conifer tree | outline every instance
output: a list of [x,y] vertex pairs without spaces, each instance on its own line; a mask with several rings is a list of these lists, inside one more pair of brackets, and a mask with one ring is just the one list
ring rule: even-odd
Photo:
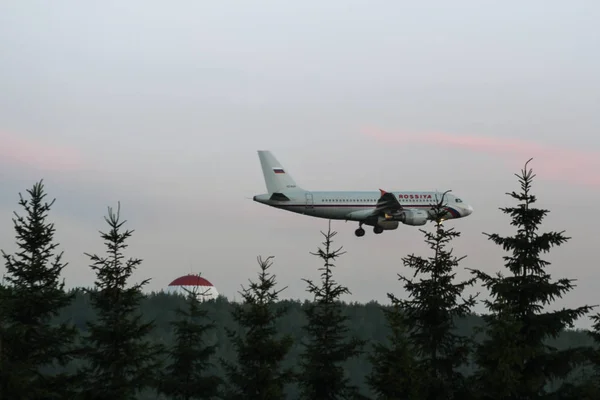
[[226,372],[228,389],[224,398],[231,400],[265,400],[286,399],[285,390],[287,384],[293,382],[294,376],[292,369],[281,367],[293,344],[293,339],[289,334],[279,337],[276,325],[277,320],[287,312],[287,307],[277,304],[278,296],[285,288],[278,290],[274,289],[276,285],[275,275],[270,274],[268,270],[272,265],[272,256],[263,261],[259,256],[260,272],[258,282],[250,281],[249,288],[242,288],[243,304],[233,304],[232,317],[239,326],[238,330],[227,329],[227,333],[235,348],[237,360],[236,364],[222,361]]
[[[455,334],[456,320],[467,315],[474,304],[474,296],[463,297],[464,290],[473,284],[476,279],[455,283],[456,268],[465,257],[456,257],[447,245],[461,234],[453,228],[447,228],[442,224],[448,213],[445,192],[431,208],[435,229],[431,232],[421,229],[432,253],[428,258],[412,254],[402,259],[405,267],[412,269],[417,280],[412,280],[398,273],[399,280],[403,282],[408,299],[399,299],[392,294],[388,294],[393,303],[401,307],[403,324],[408,327],[408,332],[410,346],[416,359],[414,371],[423,385],[419,385],[414,379],[410,382],[413,397],[428,399],[464,399],[467,395],[466,379],[459,370],[467,362],[470,349],[470,338]],[[398,375],[407,371],[397,370],[396,381],[407,380],[406,376]],[[389,376],[388,381],[395,380]]]
[[591,378],[584,383],[580,389],[582,393],[578,397],[578,399],[585,400],[600,399],[600,313],[590,317],[593,323],[592,328],[588,333],[592,338],[596,347],[589,349],[589,360],[591,361],[592,371]]
[[39,181],[27,190],[30,199],[26,199],[20,194],[19,204],[24,210],[23,216],[16,213],[13,222],[18,250],[12,255],[2,252],[6,269],[5,284],[0,292],[0,398],[7,399],[46,398],[69,398],[71,394],[71,377],[63,373],[58,374],[47,372],[67,364],[72,357],[72,344],[76,337],[76,330],[73,325],[66,323],[58,323],[54,320],[62,309],[71,303],[73,295],[66,293],[60,275],[67,264],[62,262],[63,252],[57,253],[58,243],[54,241],[55,225],[48,221],[48,215],[55,200],[47,203],[43,181]]
[[219,389],[222,382],[221,378],[206,371],[213,365],[210,358],[214,356],[217,345],[207,343],[206,335],[215,328],[214,322],[208,321],[208,313],[201,303],[201,298],[206,297],[206,292],[198,293],[197,289],[188,290],[184,288],[187,292],[186,301],[186,309],[178,308],[176,312],[178,319],[170,323],[175,327],[175,342],[170,352],[172,362],[167,367],[165,373],[161,374],[159,392],[175,400],[208,399],[216,398],[219,394]]
[[304,349],[301,355],[301,370],[299,374],[299,385],[302,398],[307,399],[319,399],[328,400],[361,398],[357,388],[351,384],[345,372],[345,365],[348,360],[361,354],[365,341],[353,337],[349,339],[348,317],[342,314],[340,297],[345,294],[350,294],[349,289],[337,283],[333,277],[334,260],[345,253],[341,247],[336,250],[332,250],[332,238],[338,233],[332,230],[330,221],[327,233],[321,232],[325,238],[323,243],[324,248],[319,248],[317,253],[310,253],[324,260],[324,266],[320,268],[321,274],[321,282],[319,286],[310,280],[304,279],[308,286],[307,291],[314,296],[314,301],[306,306],[305,311],[307,319],[307,325],[303,328],[306,334],[305,339],[302,344]]
[[527,168],[530,159],[517,177],[520,183],[521,192],[506,193],[519,203],[515,206],[500,209],[511,218],[511,225],[517,229],[513,237],[484,233],[490,240],[510,254],[503,257],[507,271],[506,276],[501,273],[493,276],[479,270],[472,271],[490,293],[491,300],[484,301],[489,313],[483,316],[485,340],[477,347],[475,358],[479,368],[474,377],[480,399],[539,399],[549,395],[548,385],[554,380],[565,378],[580,360],[580,349],[559,350],[547,344],[547,340],[557,337],[565,328],[572,327],[575,320],[591,310],[589,306],[545,312],[544,307],[551,308],[554,301],[573,289],[573,280],[564,278],[553,281],[546,269],[550,263],[542,258],[542,254],[569,241],[563,232],[552,231],[540,233],[540,227],[549,210],[533,207],[537,197],[532,194],[533,172]]
[[154,387],[156,372],[161,366],[158,358],[162,353],[162,347],[149,341],[148,336],[154,326],[153,321],[145,322],[139,310],[139,304],[144,296],[141,290],[148,280],[128,286],[128,281],[135,270],[142,263],[141,259],[130,258],[126,260],[123,251],[128,247],[126,243],[134,231],[129,230],[121,230],[126,220],[120,221],[120,203],[116,213],[109,206],[108,217],[104,218],[110,228],[107,233],[99,232],[107,248],[107,256],[86,254],[92,262],[91,267],[96,273],[95,289],[90,291],[90,301],[97,314],[97,321],[87,323],[89,334],[84,337],[84,358],[88,363],[83,370],[85,381],[81,397],[85,399],[100,399],[123,400],[136,399],[138,393],[145,389]]
[[372,372],[368,375],[366,380],[376,399],[387,400],[402,400],[406,399],[417,400],[421,398],[420,390],[422,383],[416,367],[416,360],[414,356],[414,350],[409,341],[407,334],[408,330],[405,324],[404,316],[396,298],[392,294],[387,294],[393,304],[391,308],[383,308],[390,332],[388,336],[389,344],[377,343],[373,346],[373,351],[368,357],[373,367]]
[[566,400],[595,400],[600,399],[600,313],[590,317],[593,323],[591,330],[587,330],[587,334],[593,339],[594,347],[588,347],[581,349],[586,364],[568,381],[563,383],[553,395],[553,399]]

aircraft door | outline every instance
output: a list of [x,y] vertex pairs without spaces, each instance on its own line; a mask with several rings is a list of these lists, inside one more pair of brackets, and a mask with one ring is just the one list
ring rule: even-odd
[[314,208],[314,202],[312,193],[308,192],[305,194],[306,198],[305,211],[307,212],[311,212]]

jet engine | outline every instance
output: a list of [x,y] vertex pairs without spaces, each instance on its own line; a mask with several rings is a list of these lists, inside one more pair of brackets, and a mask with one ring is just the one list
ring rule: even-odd
[[406,210],[400,215],[399,220],[404,224],[414,226],[421,226],[426,224],[429,218],[428,213],[424,210]]
[[393,230],[398,228],[399,224],[399,222],[395,220],[386,220],[385,218],[379,217],[378,221],[377,222],[377,226],[378,226],[384,230]]

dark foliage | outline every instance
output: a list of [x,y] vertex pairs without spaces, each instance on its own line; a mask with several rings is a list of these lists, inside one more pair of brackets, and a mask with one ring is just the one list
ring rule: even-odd
[[564,385],[560,389],[560,394],[565,398],[581,400],[593,400],[600,399],[600,313],[590,317],[593,323],[592,328],[587,334],[594,340],[595,347],[589,347],[587,354],[587,365],[589,372],[587,376],[577,377],[574,381]]
[[[403,325],[407,327],[408,341],[416,359],[404,365],[408,368],[413,367],[413,373],[408,375],[406,371],[397,371],[397,381],[404,380],[407,386],[402,392],[413,391],[410,398],[437,399],[466,399],[468,390],[465,381],[465,376],[458,370],[467,363],[470,349],[470,338],[456,334],[455,320],[468,314],[475,301],[472,296],[463,300],[463,291],[469,286],[473,285],[475,279],[454,284],[455,271],[463,257],[459,258],[453,255],[453,249],[446,249],[452,239],[461,236],[454,228],[445,229],[443,222],[448,213],[444,192],[438,202],[432,205],[432,217],[435,223],[434,233],[420,229],[433,254],[426,258],[412,254],[402,259],[404,266],[413,270],[418,280],[410,279],[400,274],[398,275],[409,298],[402,301],[390,293],[388,297],[402,310],[402,316],[391,320],[392,329],[400,329],[398,320],[403,319]],[[417,375],[422,385],[417,385],[414,379],[406,380],[412,376]],[[397,346],[404,347],[404,337]]]
[[521,187],[521,193],[512,192],[507,195],[520,202],[515,206],[500,209],[511,218],[511,225],[518,229],[514,236],[504,237],[497,234],[486,234],[489,239],[509,253],[504,259],[509,275],[498,274],[493,277],[480,270],[472,271],[489,291],[492,299],[485,302],[490,314],[484,316],[486,338],[477,348],[476,359],[479,369],[475,376],[475,382],[479,390],[479,397],[483,399],[533,399],[544,398],[551,392],[550,385],[556,379],[563,379],[583,360],[582,349],[560,350],[547,344],[547,339],[556,338],[565,328],[572,327],[575,320],[589,312],[590,307],[586,306],[573,309],[563,309],[555,311],[544,311],[544,307],[548,307],[558,298],[573,289],[573,280],[567,279],[552,280],[546,268],[550,263],[542,259],[541,255],[569,240],[562,232],[538,233],[542,221],[549,211],[533,207],[537,197],[530,193],[534,175],[531,169],[527,169],[528,161],[518,177]]
[[[417,369],[417,363],[415,359],[414,352],[407,335],[408,329],[405,324],[405,317],[397,302],[390,308],[382,308],[389,328],[388,343],[374,343],[372,352],[368,357],[373,366],[373,370],[366,378],[368,384],[377,399],[388,400],[412,399],[417,400],[421,398],[421,390],[423,383]],[[394,298],[391,294],[387,296]]]
[[[76,289],[66,293],[59,277],[64,265],[53,241],[54,226],[45,220],[52,204],[45,204],[41,181],[29,193],[33,199],[20,202],[27,214],[14,219],[18,249],[14,256],[4,255],[8,274],[5,284],[0,285],[0,399],[133,399],[210,398],[217,394],[236,399],[338,399],[361,398],[360,393],[372,394],[379,399],[408,399],[439,398],[440,388],[448,388],[443,398],[518,399],[599,399],[600,391],[600,315],[595,316],[592,332],[569,330],[576,318],[587,313],[591,307],[553,311],[553,302],[574,287],[571,279],[552,281],[541,255],[569,240],[562,232],[538,233],[546,211],[531,207],[536,198],[529,193],[533,174],[526,167],[520,176],[522,192],[509,194],[520,204],[502,210],[510,216],[517,231],[513,237],[487,236],[511,254],[505,258],[508,277],[472,271],[492,294],[487,304],[490,314],[479,317],[468,312],[472,299],[462,300],[462,291],[470,282],[455,285],[453,271],[461,260],[444,247],[458,234],[439,225],[426,238],[435,254],[426,259],[412,255],[404,259],[404,265],[416,271],[418,282],[400,277],[410,296],[403,301],[388,293],[393,305],[343,303],[340,297],[351,292],[333,280],[333,262],[344,252],[331,249],[331,227],[325,237],[325,247],[314,254],[324,260],[321,286],[306,280],[315,301],[278,300],[274,277],[267,273],[271,260],[261,261],[260,281],[243,292],[244,304],[232,303],[223,297],[202,303],[165,293],[141,294],[146,281],[131,287],[127,282],[142,260],[125,260],[122,254],[132,231],[121,232],[123,222],[109,209],[110,233],[100,233],[108,248],[108,257],[90,256],[97,277],[95,290]],[[476,351],[469,364],[465,363],[471,335]],[[371,354],[361,351],[365,341],[373,345]],[[79,337],[83,338],[83,348],[74,352]],[[463,385],[464,378],[471,379],[468,390]],[[223,360],[221,364],[209,362],[212,357]],[[161,349],[168,345],[172,352],[165,354]],[[171,362],[161,364],[168,354]],[[64,321],[73,320],[74,329]]]
[[[598,345],[600,347],[600,313],[595,315],[591,316],[593,323],[592,329],[587,333],[591,336],[597,346]],[[592,354],[591,359],[594,371],[598,379],[597,383],[598,383],[600,387],[600,348],[596,349]]]
[[180,308],[176,309],[177,320],[172,322],[174,328],[175,342],[170,352],[171,362],[161,376],[159,382],[159,392],[175,400],[212,399],[218,396],[222,379],[209,371],[212,366],[211,359],[216,352],[217,344],[208,344],[206,336],[210,332],[215,329],[214,321],[208,321],[206,305],[201,303],[203,297],[207,293],[200,293],[195,289],[187,291],[186,302],[187,309]]
[[231,400],[252,399],[260,400],[275,399],[286,399],[284,388],[293,381],[294,375],[291,368],[283,368],[282,365],[293,344],[290,334],[279,338],[276,322],[287,312],[286,308],[276,304],[279,295],[285,288],[278,291],[274,289],[276,285],[275,276],[266,271],[272,266],[271,257],[263,260],[259,257],[260,272],[258,282],[250,281],[250,285],[241,292],[243,303],[234,305],[232,312],[233,319],[240,326],[238,330],[227,329],[228,335],[234,346],[237,363],[223,361],[228,381],[228,386],[224,397]]
[[317,285],[309,280],[304,279],[308,284],[308,291],[314,295],[314,301],[305,310],[307,321],[305,328],[306,338],[303,342],[304,350],[301,356],[299,383],[302,397],[306,399],[321,399],[325,400],[342,399],[350,399],[359,397],[359,393],[356,387],[351,384],[344,369],[344,365],[348,359],[360,355],[365,342],[357,338],[349,338],[348,316],[343,315],[340,297],[345,294],[350,294],[348,288],[337,283],[333,278],[334,260],[344,254],[341,247],[336,250],[331,250],[332,240],[336,233],[332,231],[330,222],[327,234],[322,232],[325,238],[323,249],[319,248],[317,253],[310,253],[324,260],[324,266],[320,268],[321,274],[321,284]]
[[123,252],[127,247],[126,242],[134,231],[120,229],[127,221],[120,221],[120,204],[116,214],[109,206],[108,215],[105,219],[111,229],[106,233],[100,232],[107,248],[107,256],[85,254],[93,261],[91,267],[96,273],[95,290],[90,291],[90,301],[97,313],[97,322],[87,322],[89,334],[83,338],[84,342],[83,356],[87,363],[83,370],[86,382],[81,394],[83,399],[135,399],[139,392],[154,385],[156,381],[156,373],[161,367],[158,361],[162,348],[149,342],[148,337],[154,327],[154,322],[143,322],[138,306],[143,297],[141,289],[149,280],[127,287],[128,281],[134,271],[141,263],[141,259],[125,259]]
[[[357,337],[371,344],[388,344],[387,338],[391,333],[381,309],[393,311],[391,306],[384,306],[375,302],[361,303],[340,302],[341,314],[347,316],[348,337]],[[150,335],[150,340],[163,343],[170,348],[175,344],[175,332],[171,322],[177,318],[175,311],[178,307],[186,307],[186,301],[183,296],[158,292],[145,295],[140,304],[139,309],[146,321],[156,320],[156,326]],[[305,328],[306,322],[305,311],[312,302],[285,299],[273,305],[274,309],[284,306],[289,311],[278,320],[276,328],[279,335],[291,335],[295,341],[288,356],[281,364],[283,368],[296,368],[300,360],[300,354],[305,350],[301,342],[306,336]],[[228,329],[238,329],[238,324],[232,319],[232,310],[239,304],[221,297],[215,300],[208,301],[203,304],[216,326],[210,335],[218,346],[216,350],[216,357],[236,364],[237,354],[227,334]],[[90,304],[89,294],[81,291],[76,296],[74,302],[66,308],[56,320],[71,318],[80,329],[82,335],[86,335],[86,321],[94,320],[95,314]],[[348,360],[342,364],[351,385],[358,386],[365,395],[371,393],[364,378],[371,373],[372,367],[368,360],[368,352],[364,353]],[[555,339],[549,338],[544,342],[559,349],[567,349],[592,344],[592,339],[583,330],[565,330]],[[482,318],[473,314],[456,320],[457,333],[463,336],[470,336],[476,327],[482,326]],[[167,400],[166,396],[157,397],[156,391],[149,390],[139,395],[138,399],[149,400]],[[298,388],[293,384],[288,386],[286,393],[288,400],[299,400],[300,396]],[[580,366],[574,376],[569,377],[570,382],[587,378],[589,372]],[[206,371],[227,378],[218,363]],[[470,365],[464,368],[465,374],[470,375],[474,372],[475,365]],[[483,338],[477,337],[478,342]]]
[[63,252],[55,254],[58,244],[54,240],[55,228],[53,223],[47,222],[48,214],[54,202],[45,202],[44,182],[40,181],[27,190],[30,198],[26,199],[20,194],[19,204],[24,210],[24,217],[16,213],[13,222],[18,250],[13,256],[2,251],[7,274],[0,293],[0,399],[21,399],[32,398],[57,399],[68,398],[71,394],[73,377],[66,374],[55,374],[49,371],[56,371],[55,366],[65,366],[72,357],[72,346],[77,330],[73,325],[55,319],[61,311],[73,301],[73,295],[65,292],[60,276],[66,264],[62,262]]

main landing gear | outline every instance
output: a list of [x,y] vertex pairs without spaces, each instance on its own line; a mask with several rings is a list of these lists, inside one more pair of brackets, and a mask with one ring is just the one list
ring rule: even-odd
[[[360,228],[356,229],[355,234],[357,237],[361,237],[365,235],[365,231],[362,227],[362,223],[359,223],[359,227]],[[376,226],[373,228],[373,232],[376,234],[380,234],[383,232],[383,228],[380,227],[380,226]]]
[[355,230],[355,234],[357,237],[361,237],[365,235],[365,231],[362,227],[362,222],[359,222],[359,228]]

